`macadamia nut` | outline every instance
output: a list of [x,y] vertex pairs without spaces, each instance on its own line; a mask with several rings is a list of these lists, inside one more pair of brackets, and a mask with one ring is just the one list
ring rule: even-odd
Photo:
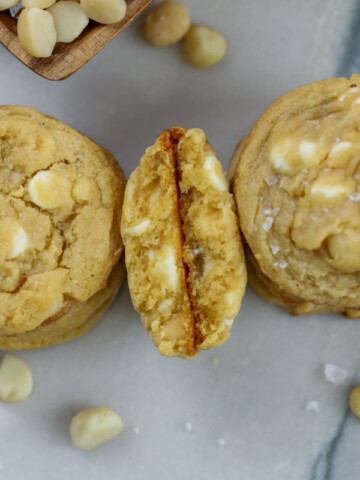
[[60,42],[70,43],[81,34],[89,22],[89,19],[78,2],[72,1],[60,1],[52,5],[48,10],[53,18],[57,34],[57,41]]
[[352,412],[356,417],[360,419],[360,386],[357,386],[357,387],[353,389],[350,395],[349,401],[349,405]]
[[32,391],[33,383],[32,374],[28,366],[22,360],[15,356],[10,354],[5,354],[0,364],[0,401],[7,402],[18,402],[22,401],[28,397]]
[[143,31],[145,38],[153,45],[159,47],[167,46],[179,42],[190,28],[190,18],[186,7],[181,3],[170,0],[166,0],[148,14],[144,22]]
[[25,8],[21,13],[18,20],[17,29],[19,40],[27,52],[34,57],[49,57],[52,53],[57,40],[57,35],[53,19],[49,12],[36,8]]
[[70,435],[74,446],[82,450],[89,450],[95,448],[104,443],[110,440],[120,433],[124,426],[122,418],[108,407],[99,406],[97,407],[92,407],[82,410],[75,415],[70,424]]
[[193,25],[185,36],[183,52],[185,58],[188,63],[197,68],[206,68],[220,61],[225,55],[227,48],[226,40],[224,38],[219,32],[209,27],[200,25]]
[[57,1],[55,0],[22,0],[22,2],[21,2],[24,8],[34,8],[45,9],[49,7],[55,3]]
[[17,4],[19,2],[15,0],[0,0],[0,11],[2,11],[11,8]]
[[81,0],[81,6],[88,17],[93,20],[100,23],[105,24],[110,24],[118,22],[124,18],[126,13],[127,7],[125,0]]

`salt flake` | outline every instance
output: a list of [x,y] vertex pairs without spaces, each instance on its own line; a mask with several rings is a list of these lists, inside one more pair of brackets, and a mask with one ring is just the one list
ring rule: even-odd
[[134,427],[133,430],[134,433],[136,434],[140,434],[140,429],[138,427]]
[[316,401],[309,401],[306,406],[306,410],[309,411],[319,412],[320,410],[319,403]]
[[360,201],[360,192],[357,192],[353,194],[349,194],[348,197],[351,200],[356,202]]
[[326,364],[324,370],[325,377],[328,382],[338,385],[344,382],[346,379],[348,375],[348,371],[347,370],[332,364]]
[[271,176],[266,178],[265,177],[265,181],[268,186],[271,186],[275,184],[276,182],[277,184],[278,178],[274,175]]
[[219,446],[225,446],[226,444],[226,440],[223,438],[219,438],[217,442]]
[[274,221],[273,217],[267,217],[265,221],[262,225],[263,230],[268,231],[270,230],[272,226]]
[[270,246],[271,250],[273,254],[274,255],[275,255],[280,251],[280,247],[279,246],[271,245]]
[[288,264],[286,261],[282,261],[279,263],[279,267],[282,269],[283,269],[287,268]]

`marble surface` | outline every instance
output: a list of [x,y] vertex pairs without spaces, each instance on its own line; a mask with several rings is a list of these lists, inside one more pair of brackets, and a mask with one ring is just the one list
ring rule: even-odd
[[[262,301],[249,287],[230,339],[224,347],[203,353],[195,361],[172,360],[160,357],[147,337],[131,304],[128,289],[124,284],[115,303],[99,324],[86,336],[68,344],[43,351],[18,353],[33,369],[35,385],[32,397],[18,405],[0,404],[0,479],[75,480],[115,479],[142,480],[188,479],[209,480],[357,480],[360,474],[360,458],[358,451],[360,424],[348,411],[347,400],[351,387],[360,382],[360,322],[347,320],[338,315],[292,318],[283,311]],[[141,19],[121,34],[78,73],[61,83],[51,83],[30,72],[4,49],[0,49],[0,104],[20,104],[32,106],[75,127],[112,151],[129,175],[143,152],[163,129],[175,124],[203,128],[226,167],[237,143],[267,106],[280,95],[301,84],[339,74],[349,74],[359,66],[356,22],[359,14],[356,0],[224,0],[220,2],[198,1],[188,3],[193,20],[215,26],[225,33],[230,46],[225,61],[207,71],[196,71],[183,62],[179,47],[157,50],[146,44],[140,35]],[[79,408],[102,404],[110,406],[123,416],[126,426],[122,434],[109,444],[90,452],[80,452],[71,446],[67,427],[72,416]],[[334,364],[349,371],[346,380],[340,384],[328,383],[324,374],[325,364]],[[319,412],[305,409],[310,402],[318,402]]]

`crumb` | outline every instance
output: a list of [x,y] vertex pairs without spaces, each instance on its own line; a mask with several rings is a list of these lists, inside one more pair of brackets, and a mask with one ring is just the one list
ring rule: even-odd
[[324,373],[325,377],[328,382],[333,383],[337,385],[343,383],[346,379],[348,375],[348,371],[342,368],[332,364],[326,364],[324,369]]
[[214,357],[211,359],[211,363],[214,365],[218,365],[219,363],[219,359],[216,357]]

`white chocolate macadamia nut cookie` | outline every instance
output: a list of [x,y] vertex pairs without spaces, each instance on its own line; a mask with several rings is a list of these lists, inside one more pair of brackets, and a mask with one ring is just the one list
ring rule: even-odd
[[240,217],[241,228],[246,240],[251,267],[249,271],[250,280],[264,297],[287,308],[293,314],[324,312],[343,312],[350,317],[360,317],[360,75],[353,75],[349,80],[345,78],[331,79],[304,86],[287,94],[275,102],[262,116],[241,145],[237,154],[238,164],[234,178],[234,192]]
[[125,182],[121,169],[111,155],[86,137],[54,119],[45,116],[29,108],[7,106],[0,109],[0,348],[5,350],[41,347],[67,340],[86,331],[101,315],[113,298],[122,279],[124,268],[119,261],[123,248],[120,233],[120,223],[123,193]]
[[142,322],[160,353],[167,356],[194,357],[202,350],[223,344],[229,336],[229,331],[240,307],[246,284],[246,270],[234,200],[228,189],[228,183],[216,154],[208,143],[204,132],[199,129],[185,130],[175,126],[171,131],[166,129],[153,146],[148,148],[138,168],[132,173],[126,188],[123,211],[122,226],[129,286],[134,306],[141,315]]
[[143,27],[143,32],[146,39],[153,45],[158,47],[162,47],[174,44],[180,41],[184,36],[190,27],[190,18],[186,6],[179,2],[168,0],[162,2],[147,15]]

